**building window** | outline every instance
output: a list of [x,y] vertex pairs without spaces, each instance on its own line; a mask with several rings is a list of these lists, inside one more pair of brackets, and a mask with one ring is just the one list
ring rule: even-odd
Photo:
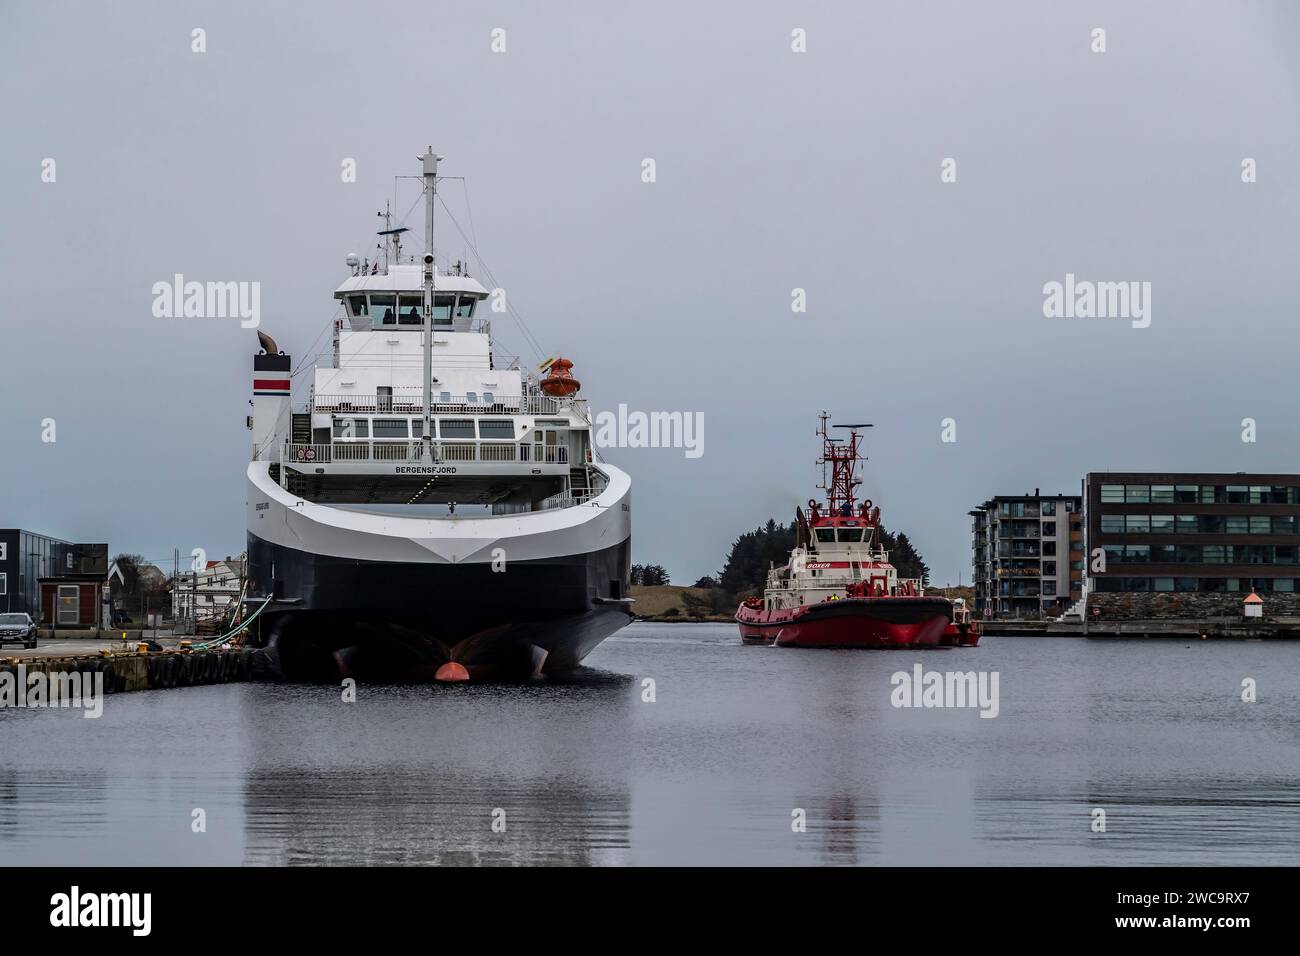
[[1174,591],[1174,579],[1171,577],[1167,578],[1153,578],[1153,591],[1165,591],[1170,592]]
[[1056,541],[1048,541],[1042,543],[1042,555],[1046,557],[1054,557],[1056,554]]
[[1180,485],[1175,487],[1174,500],[1181,503],[1196,503],[1198,499],[1198,487],[1194,485]]
[[1146,485],[1125,485],[1125,497],[1124,499],[1126,503],[1149,503],[1150,499],[1150,486]]
[[1043,582],[1042,591],[1043,596],[1051,597],[1056,595],[1057,582],[1053,580]]
[[1054,537],[1056,534],[1056,522],[1053,521],[1049,522],[1043,522],[1042,527],[1042,535],[1045,537]]
[[1048,561],[1042,563],[1042,577],[1055,577],[1057,573],[1056,561]]
[[58,585],[57,624],[77,624],[79,620],[79,588],[75,585]]
[[1225,547],[1218,545],[1206,545],[1201,549],[1202,555],[1201,559],[1203,563],[1225,563]]
[[8,593],[7,588],[7,573],[0,572],[0,596],[7,596]]
[[1056,501],[1047,500],[1041,501],[1041,514],[1044,516],[1054,516],[1056,512],[1055,509]]
[[1271,527],[1272,523],[1270,517],[1250,517],[1249,522],[1250,534],[1267,534],[1271,533]]
[[1101,503],[1124,503],[1125,497],[1124,485],[1109,485],[1103,484],[1101,487]]
[[1169,486],[1153,485],[1151,488],[1151,502],[1156,503],[1173,503],[1175,492],[1174,486]]
[[1125,561],[1132,563],[1148,563],[1150,559],[1150,547],[1147,545],[1128,545],[1125,549]]
[[1244,516],[1228,516],[1226,519],[1226,532],[1229,534],[1249,534],[1249,519]]
[[1126,533],[1150,533],[1150,517],[1146,515],[1127,515],[1125,519],[1125,529]]

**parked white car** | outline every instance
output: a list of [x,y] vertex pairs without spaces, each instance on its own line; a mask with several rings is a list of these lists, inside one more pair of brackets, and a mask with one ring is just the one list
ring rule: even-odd
[[0,646],[7,642],[16,643],[22,643],[24,647],[31,649],[37,647],[38,636],[36,624],[27,613],[2,613],[0,617]]

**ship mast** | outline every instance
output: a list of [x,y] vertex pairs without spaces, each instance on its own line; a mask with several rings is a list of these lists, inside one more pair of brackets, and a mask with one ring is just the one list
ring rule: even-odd
[[860,437],[858,429],[871,428],[871,424],[834,425],[830,427],[849,429],[850,435],[847,440],[831,438],[828,431],[829,413],[824,411],[819,415],[820,423],[818,434],[823,439],[823,452],[821,462],[823,469],[823,482],[820,487],[827,492],[828,513],[832,516],[839,516],[846,507],[850,515],[856,503],[855,487],[860,482],[856,477],[856,465],[865,459],[859,454]]
[[422,157],[425,203],[425,246],[423,278],[424,294],[423,365],[423,407],[422,458],[427,461],[433,461],[432,446],[431,380],[432,376],[432,339],[434,280],[436,267],[434,257],[434,207],[436,199],[437,165],[442,157],[434,154],[430,145]]

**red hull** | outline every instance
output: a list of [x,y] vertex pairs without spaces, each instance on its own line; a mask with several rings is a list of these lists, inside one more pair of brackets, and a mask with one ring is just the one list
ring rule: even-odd
[[736,618],[744,643],[816,648],[908,648],[941,646],[950,632],[957,632],[951,621],[951,605],[947,600],[919,597],[871,597],[846,599],[769,612],[743,605],[737,611]]
[[950,624],[941,641],[941,646],[955,646],[972,647],[978,645],[981,634],[978,623],[972,623],[965,624]]

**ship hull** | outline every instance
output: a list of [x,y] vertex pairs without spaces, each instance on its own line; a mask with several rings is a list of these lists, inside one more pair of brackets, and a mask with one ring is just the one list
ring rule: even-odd
[[742,605],[735,615],[744,643],[813,648],[851,648],[874,649],[936,647],[942,644],[952,622],[952,605],[945,599],[918,597],[872,597],[843,599],[770,612]]
[[613,468],[609,490],[586,505],[529,514],[474,518],[400,518],[339,509],[300,500],[277,486],[256,462],[250,470],[248,565],[250,609],[262,608],[251,628],[254,642],[267,649],[271,670],[287,678],[312,680],[519,679],[563,672],[577,667],[599,643],[632,620],[627,588],[630,557],[630,482]]

